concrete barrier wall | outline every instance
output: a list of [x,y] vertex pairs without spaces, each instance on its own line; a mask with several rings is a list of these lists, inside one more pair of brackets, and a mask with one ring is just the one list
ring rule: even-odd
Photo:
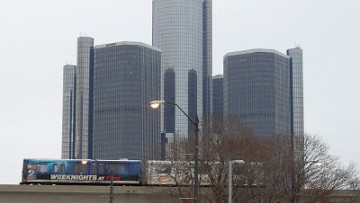
[[[47,186],[37,185],[0,185],[0,203],[8,203],[12,202],[21,203],[109,203],[110,199],[110,186],[71,186],[51,185]],[[177,195],[177,188],[167,187],[147,187],[125,186],[114,186],[113,191],[113,203],[133,203],[140,203],[145,202],[149,203],[182,202]]]

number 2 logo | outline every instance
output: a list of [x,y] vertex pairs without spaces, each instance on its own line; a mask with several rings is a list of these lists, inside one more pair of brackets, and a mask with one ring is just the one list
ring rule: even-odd
[[31,178],[35,178],[36,177],[35,172],[35,170],[31,170],[33,169],[29,170],[28,171],[28,177]]

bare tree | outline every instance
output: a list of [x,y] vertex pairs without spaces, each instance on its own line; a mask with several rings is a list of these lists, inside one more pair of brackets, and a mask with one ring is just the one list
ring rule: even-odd
[[357,189],[359,185],[358,180],[358,173],[355,167],[351,164],[346,167],[342,166],[338,158],[333,156],[329,152],[328,147],[321,139],[316,136],[310,135],[305,135],[303,147],[300,153],[295,153],[292,148],[290,136],[283,135],[281,136],[274,136],[270,149],[269,154],[272,154],[265,163],[266,176],[265,187],[267,202],[329,202],[335,191],[343,190],[347,190],[348,196],[344,196],[342,203],[358,197]]
[[[260,138],[254,135],[250,129],[240,123],[230,119],[225,119],[217,123],[214,118],[211,126],[203,126],[200,153],[200,182],[202,186],[208,186],[206,194],[201,194],[201,202],[207,202],[222,203],[227,201],[228,193],[228,163],[232,160],[244,160],[246,164],[233,166],[233,202],[275,203],[282,202],[330,202],[330,198],[334,200],[334,191],[346,190],[346,195],[341,196],[341,202],[355,202],[359,200],[359,195],[358,191],[360,184],[357,171],[353,165],[343,167],[338,159],[330,154],[326,144],[316,136],[306,135],[297,141],[301,147],[294,152],[291,135],[282,135],[274,136],[269,139]],[[193,139],[183,141],[177,145],[175,160],[187,161],[189,168],[183,167],[179,170],[181,175],[173,178],[184,179],[185,173],[189,185],[192,185],[193,171],[188,169],[194,167],[191,163],[194,146]],[[179,193],[183,196],[189,196],[192,190],[182,191],[180,186]]]
[[[306,191],[306,195],[303,196],[308,198],[306,200],[308,203],[309,199],[313,202],[319,201],[324,202],[329,202],[329,199],[335,191],[347,190],[348,196],[343,199],[343,202],[351,202],[354,197],[358,199],[359,182],[358,173],[354,165],[350,164],[344,168],[338,158],[330,154],[328,146],[319,138],[315,136],[306,135],[304,141],[304,160],[303,164],[297,164],[297,184],[296,186],[300,196],[302,191]],[[301,200],[301,197],[297,198]]]
[[267,155],[266,154],[269,146],[266,141],[256,138],[250,129],[238,122],[231,119],[225,119],[220,122],[212,122],[215,124],[208,128],[204,128],[202,142],[203,146],[201,152],[202,157],[201,168],[202,173],[207,175],[211,185],[211,193],[207,194],[208,199],[205,202],[226,202],[228,195],[228,163],[232,160],[243,160],[247,163],[244,165],[234,165],[233,169],[234,187],[233,200],[236,202],[242,199],[253,199],[259,196],[259,192],[262,185],[263,171],[259,169],[262,168],[262,164],[265,160]]

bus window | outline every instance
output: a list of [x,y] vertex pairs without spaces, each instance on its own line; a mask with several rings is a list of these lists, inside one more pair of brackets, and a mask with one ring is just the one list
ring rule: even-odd
[[118,174],[125,173],[125,165],[121,163],[110,163],[108,166],[108,171],[109,173],[112,172],[115,174]]
[[87,164],[76,163],[72,163],[70,167],[70,172],[73,174],[82,174],[87,173],[87,172],[86,168]]
[[90,166],[90,174],[92,175],[96,175],[97,173],[97,168],[96,163],[91,163]]
[[36,165],[34,164],[29,164],[28,166],[27,164],[27,169],[30,170],[36,170]]
[[65,173],[65,164],[63,163],[61,164],[60,165],[60,173]]
[[58,173],[59,172],[59,168],[58,164],[53,164],[53,171],[54,173]]
[[105,174],[106,172],[105,168],[105,164],[103,163],[98,163],[98,174]]
[[36,164],[36,171],[39,173],[47,173],[48,171],[48,165],[46,164]]

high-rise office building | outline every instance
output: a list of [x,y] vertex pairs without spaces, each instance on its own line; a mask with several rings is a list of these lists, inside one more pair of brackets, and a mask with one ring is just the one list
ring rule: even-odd
[[[161,99],[172,101],[178,104],[193,120],[197,114],[199,117],[200,121],[204,121],[207,116],[211,115],[211,106],[212,100],[211,96],[212,80],[212,0],[153,0],[153,45],[160,48],[162,52],[161,63]],[[185,138],[193,129],[187,118],[174,106],[168,105],[164,105],[162,113],[162,130],[168,133],[175,133]]]
[[291,122],[291,132],[293,135],[293,141],[295,153],[302,152],[303,147],[304,131],[304,118],[303,95],[303,56],[302,49],[298,47],[290,49],[287,50],[287,55],[290,56],[291,80],[291,102],[292,106],[291,117],[292,121]]
[[72,65],[65,65],[63,71],[63,98],[62,133],[62,159],[71,159],[75,157],[75,150],[74,152],[75,146],[75,118],[76,84],[76,66]]
[[213,88],[213,113],[215,121],[213,122],[221,122],[221,121],[223,117],[223,107],[224,109],[223,100],[224,97],[223,92],[223,88],[224,80],[223,75],[215,75],[212,80]]
[[158,159],[160,155],[160,128],[159,124],[160,118],[159,112],[149,110],[149,101],[160,98],[160,70],[161,64],[160,50],[144,44],[135,42],[124,42],[101,45],[94,47],[94,39],[87,37],[79,37],[78,42],[78,66],[64,65],[63,116],[62,158],[92,158],[111,159],[126,158],[146,160],[151,159]]
[[91,118],[90,111],[91,103],[90,96],[91,92],[92,56],[91,52],[94,45],[94,39],[90,37],[79,37],[77,43],[77,64],[76,75],[77,73],[76,82],[76,102],[75,109],[76,107],[75,116],[76,123],[75,128],[75,158],[92,158],[91,145],[92,145],[91,130]]
[[266,49],[253,49],[249,50],[229,53],[225,55],[224,60],[224,112],[225,116],[229,116],[241,122],[252,129],[255,134],[260,137],[268,137],[279,134],[290,134],[291,130],[291,87],[290,57],[274,50]]
[[93,95],[92,108],[93,123],[92,127],[93,137],[93,158],[100,159],[117,159],[121,158],[138,159],[145,161],[151,159],[160,159],[160,115],[159,111],[153,111],[149,106],[150,101],[160,98],[160,80],[161,54],[160,50],[145,44],[136,42],[119,42],[115,43],[95,46],[94,51]]

